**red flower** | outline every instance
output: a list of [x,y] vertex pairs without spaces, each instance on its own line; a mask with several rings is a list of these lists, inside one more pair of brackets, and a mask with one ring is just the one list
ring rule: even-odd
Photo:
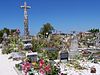
[[44,63],[44,60],[42,59],[40,59],[39,64],[40,67],[42,67]]
[[30,63],[26,62],[22,65],[22,68],[25,72],[29,70],[31,67]]
[[44,67],[45,71],[49,72],[51,69],[50,64],[48,64],[45,68]]
[[22,64],[22,70],[25,70],[25,66],[26,65]]
[[45,72],[42,68],[39,70],[40,74],[45,75]]

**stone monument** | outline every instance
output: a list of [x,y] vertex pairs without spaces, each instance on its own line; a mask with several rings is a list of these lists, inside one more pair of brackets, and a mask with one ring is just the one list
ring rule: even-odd
[[20,7],[24,9],[24,34],[25,38],[28,37],[29,37],[29,33],[28,26],[28,16],[27,9],[28,9],[32,8],[29,6],[28,7],[26,2],[24,2],[24,6],[22,6]]
[[66,38],[63,38],[61,39],[62,43],[62,48],[59,52],[58,57],[59,60],[64,63],[65,61],[65,64],[68,60],[69,54],[64,42],[64,39]]
[[24,45],[23,49],[28,50],[32,50],[32,44],[31,41],[32,43],[32,38],[29,34],[28,25],[28,16],[27,9],[28,9],[32,8],[29,6],[28,7],[26,2],[24,2],[24,6],[22,6],[20,7],[24,9],[24,37],[22,38],[23,44]]
[[71,38],[71,44],[69,54],[69,59],[74,59],[77,54],[78,56],[79,51],[78,50],[78,42],[77,35],[74,33]]
[[96,47],[100,47],[100,33],[99,31],[96,35]]

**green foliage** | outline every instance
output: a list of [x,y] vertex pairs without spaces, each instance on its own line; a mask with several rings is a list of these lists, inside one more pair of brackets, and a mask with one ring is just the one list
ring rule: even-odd
[[41,52],[41,48],[48,47],[46,46],[50,43],[46,43],[48,42],[44,39],[38,39],[40,40],[33,39],[32,42],[32,47],[33,51]]
[[10,30],[7,28],[2,29],[4,30],[0,30],[0,37],[2,37],[4,33],[7,33],[8,36],[10,34]]
[[74,68],[79,70],[83,68],[78,64],[80,63],[75,63],[74,66]]
[[7,33],[8,36],[10,34],[10,30],[8,28],[4,28],[3,31],[3,33]]
[[47,53],[48,59],[53,60],[57,59],[58,55],[58,51],[47,51]]
[[8,54],[12,52],[13,50],[9,48],[4,48],[6,49],[2,50],[2,54]]
[[32,47],[33,51],[38,51],[39,47],[38,41],[35,39],[33,39],[32,42]]
[[[8,54],[12,52],[18,51],[18,48],[21,47],[22,47],[21,40],[19,40],[19,38],[16,34],[15,36],[11,35],[10,34],[9,39],[6,39],[10,42],[6,42],[6,45],[3,51],[1,52],[4,54]],[[5,29],[6,31],[8,30],[6,29]]]
[[92,60],[94,58],[93,55],[94,54],[90,54],[88,57],[88,60]]
[[18,70],[22,70],[20,64],[15,64],[15,66]]
[[15,67],[18,68],[19,66],[19,64],[15,64]]
[[5,29],[0,30],[0,43],[2,40],[3,34],[6,33],[8,34],[6,35],[9,35],[16,31],[16,29],[13,29],[11,30],[7,28],[3,28]]
[[0,37],[4,36],[3,35],[3,31],[1,29],[0,33]]
[[52,72],[51,75],[58,75],[59,70],[54,66],[51,67]]
[[4,33],[7,33],[8,36],[10,34],[10,30],[7,28],[2,29],[4,30],[0,30],[0,37],[2,37]]
[[11,29],[10,33],[13,34],[15,31],[16,33],[16,29]]
[[94,29],[96,28],[88,30],[88,32],[95,33],[99,32],[99,29]]
[[75,56],[76,61],[77,60],[81,60],[83,58],[81,54],[79,54]]
[[0,39],[0,43],[2,43],[3,38],[1,36]]
[[49,23],[45,23],[47,24],[44,24],[42,28],[41,28],[39,33],[43,35],[44,35],[45,38],[46,34],[47,33],[48,33],[47,37],[50,33],[51,34],[54,29],[52,25]]

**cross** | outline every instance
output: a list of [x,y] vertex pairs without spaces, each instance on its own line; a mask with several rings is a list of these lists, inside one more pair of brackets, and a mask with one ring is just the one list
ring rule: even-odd
[[31,8],[29,5],[28,7],[26,2],[24,2],[24,6],[22,6],[20,7],[24,9],[24,35],[27,36],[29,35],[28,26],[28,18],[27,9]]
[[27,13],[27,9],[28,9],[32,8],[29,6],[28,7],[26,2],[24,2],[24,6],[22,6],[20,7],[24,9],[24,16],[26,20],[28,17]]
[[26,5],[28,4],[25,2],[24,1],[24,6],[22,6],[20,7],[25,9],[23,10],[26,10],[32,7]]

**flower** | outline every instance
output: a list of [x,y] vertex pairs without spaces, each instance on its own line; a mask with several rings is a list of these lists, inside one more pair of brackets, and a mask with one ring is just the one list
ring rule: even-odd
[[41,75],[45,75],[45,70],[43,70],[42,67],[39,71],[39,72]]
[[40,59],[39,64],[40,67],[42,67],[44,63],[44,60],[42,59]]
[[50,64],[49,64],[44,68],[46,72],[49,72],[51,69]]

